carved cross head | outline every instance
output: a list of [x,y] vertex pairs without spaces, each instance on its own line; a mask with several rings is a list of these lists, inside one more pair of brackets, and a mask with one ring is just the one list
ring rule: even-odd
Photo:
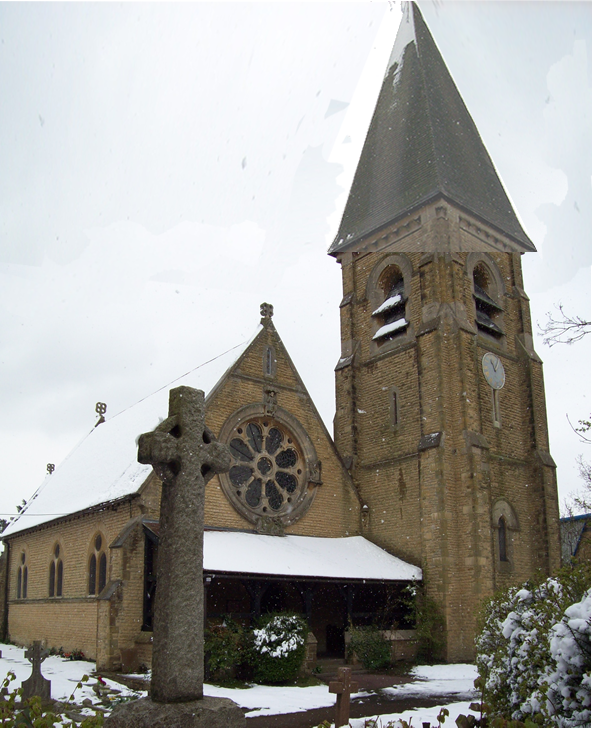
[[232,462],[228,447],[216,441],[214,434],[205,424],[204,391],[184,386],[169,391],[169,416],[151,432],[141,435],[138,440],[138,462],[151,465],[164,484],[173,485],[182,474],[193,481],[207,483],[215,474],[228,471]]
[[45,659],[49,655],[49,651],[42,649],[41,641],[34,641],[32,646],[28,648],[24,655],[25,658],[30,661],[34,672],[40,670],[40,665]]

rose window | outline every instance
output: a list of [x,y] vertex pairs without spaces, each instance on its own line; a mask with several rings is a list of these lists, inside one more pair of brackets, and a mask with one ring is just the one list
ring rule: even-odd
[[294,436],[286,427],[269,418],[244,423],[234,428],[229,441],[230,450],[233,461],[228,476],[232,489],[233,500],[237,499],[239,503],[255,513],[273,516],[287,514],[294,508],[302,492],[306,477],[306,468],[301,449]]

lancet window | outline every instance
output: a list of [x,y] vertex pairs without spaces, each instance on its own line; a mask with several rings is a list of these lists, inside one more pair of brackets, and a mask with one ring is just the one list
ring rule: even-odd
[[88,591],[89,595],[98,595],[104,588],[106,584],[107,568],[107,561],[104,549],[104,539],[101,534],[97,534],[94,539],[89,560],[88,581]]
[[63,563],[60,544],[56,543],[53,550],[53,553],[49,568],[49,597],[61,597],[63,593]]
[[28,586],[28,573],[27,556],[25,551],[23,551],[20,556],[19,565],[17,571],[17,599],[23,599],[27,598]]

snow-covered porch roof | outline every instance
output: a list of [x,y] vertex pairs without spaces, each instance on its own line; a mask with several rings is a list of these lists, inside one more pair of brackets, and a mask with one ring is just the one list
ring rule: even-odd
[[241,532],[208,530],[204,534],[204,571],[218,575],[231,574],[323,579],[382,581],[404,581],[421,580],[422,572],[420,568],[402,561],[361,536],[338,538],[329,538],[298,536],[272,536]]

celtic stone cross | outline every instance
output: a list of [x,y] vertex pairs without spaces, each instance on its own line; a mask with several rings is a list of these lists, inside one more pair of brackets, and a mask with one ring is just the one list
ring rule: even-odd
[[41,664],[50,653],[46,650],[42,650],[41,645],[41,641],[34,641],[32,646],[25,652],[24,657],[32,663],[32,672],[30,677],[26,680],[22,682],[22,696],[23,700],[27,699],[33,696],[38,696],[45,700],[51,700],[51,682],[43,677],[41,673]]
[[205,425],[204,392],[187,387],[178,387],[169,392],[169,417],[152,432],[141,435],[138,442],[138,462],[153,465],[155,472],[163,482],[160,512],[160,531],[157,564],[157,585],[155,603],[151,691],[151,700],[162,703],[187,702],[203,698],[203,537],[205,485],[214,474],[228,471],[231,461],[228,447],[216,442],[213,434]]

